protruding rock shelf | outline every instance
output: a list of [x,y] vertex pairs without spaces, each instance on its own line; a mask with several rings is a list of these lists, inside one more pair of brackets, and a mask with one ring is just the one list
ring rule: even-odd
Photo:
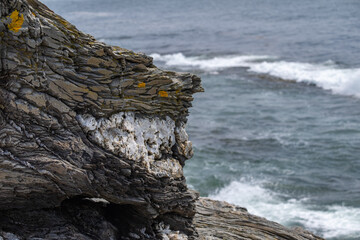
[[[203,91],[198,77],[192,74],[163,71],[154,66],[151,57],[118,47],[113,47],[97,41],[91,36],[83,33],[37,0],[0,0],[0,239],[194,239],[198,238],[209,239],[245,239],[241,224],[247,221],[233,220],[234,225],[225,218],[217,217],[220,213],[230,217],[240,215],[229,211],[230,205],[214,208],[220,203],[202,199],[196,203],[198,197],[196,193],[187,189],[182,170],[186,160],[192,157],[192,146],[185,131],[186,119],[194,93]],[[278,239],[312,239],[277,225],[269,225],[269,232]],[[265,228],[255,227],[252,239],[263,239]],[[227,232],[231,227],[239,230]],[[251,215],[242,214],[243,219]]]
[[225,202],[217,201],[205,198],[200,198],[196,203],[196,214],[194,218],[194,223],[201,240],[216,240],[220,239],[235,240],[251,239],[252,240],[266,240],[270,239],[283,240],[321,240],[321,238],[299,227],[292,229],[287,228],[277,223],[266,220],[266,219],[249,214],[246,209],[229,204]]

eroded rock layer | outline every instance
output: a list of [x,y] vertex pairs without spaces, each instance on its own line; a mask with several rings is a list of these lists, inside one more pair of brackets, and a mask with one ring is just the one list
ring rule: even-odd
[[202,91],[199,78],[192,74],[163,71],[154,66],[151,57],[117,47],[108,46],[79,31],[72,25],[36,0],[0,0],[0,240],[43,239],[89,240],[94,239],[173,239],[282,239],[311,240],[319,238],[303,230],[289,230],[279,225],[251,215],[244,210],[228,204],[201,198],[196,202],[198,194],[187,189],[182,169],[186,160],[192,156],[192,146],[185,131],[186,121],[193,94]]
[[287,228],[277,223],[269,221],[263,218],[249,214],[246,209],[229,204],[225,202],[217,201],[206,198],[200,198],[196,205],[196,213],[194,220],[199,236],[199,240],[218,240],[222,239],[233,240],[267,240],[271,239],[282,240],[323,240],[323,239],[299,227],[292,229]]
[[143,236],[155,237],[159,232],[159,224],[192,236],[194,232],[192,223],[195,195],[188,192],[182,172],[184,161],[192,156],[192,149],[184,128],[193,93],[202,91],[199,78],[191,74],[181,74],[160,70],[154,66],[150,57],[117,47],[112,47],[97,41],[92,37],[79,31],[72,25],[36,0],[0,0],[0,190],[0,210],[60,208],[65,200],[83,198],[99,198],[119,206],[127,206],[143,219],[145,228]]

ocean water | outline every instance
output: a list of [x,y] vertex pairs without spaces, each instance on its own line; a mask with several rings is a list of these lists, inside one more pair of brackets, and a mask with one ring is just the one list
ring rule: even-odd
[[304,0],[300,1],[280,0],[273,1],[265,0],[185,0],[181,1],[167,0],[118,1],[114,0],[43,0],[47,5],[82,30],[107,43],[150,54],[159,67],[179,71],[190,71],[202,77],[205,93],[197,94],[189,117],[188,132],[193,143],[195,155],[186,165],[185,170],[188,184],[205,196],[227,201],[247,208],[249,212],[289,226],[301,226],[331,240],[360,240],[360,18],[360,0]]

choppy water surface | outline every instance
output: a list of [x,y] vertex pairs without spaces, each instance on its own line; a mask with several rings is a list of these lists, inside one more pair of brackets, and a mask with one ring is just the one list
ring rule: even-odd
[[205,93],[196,95],[189,119],[188,130],[195,149],[195,157],[187,163],[185,171],[189,184],[203,195],[237,204],[247,208],[250,212],[289,226],[303,226],[328,239],[360,240],[360,24],[360,1],[352,0],[287,1],[231,0],[217,1],[213,0],[181,1],[155,0],[150,1],[80,0],[44,0],[47,5],[83,30],[106,42],[152,55],[157,65],[164,68],[197,73],[202,77]]

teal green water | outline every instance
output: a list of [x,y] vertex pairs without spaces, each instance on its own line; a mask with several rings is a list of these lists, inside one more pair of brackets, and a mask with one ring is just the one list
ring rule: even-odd
[[328,239],[360,240],[360,28],[360,0],[346,0],[293,1],[285,0],[270,1],[266,0],[186,0],[182,1],[160,0],[147,1],[83,0],[43,0],[52,8],[83,30],[108,43],[151,54],[158,66],[179,71],[188,71],[198,74],[202,77],[205,93],[196,95],[188,124],[188,132],[194,146],[195,156],[186,164],[185,173],[189,185],[205,196],[228,201],[246,208],[251,212],[289,226],[301,225]]
[[334,95],[314,86],[260,78],[244,73],[240,77],[236,74],[224,74],[222,81],[218,81],[218,76],[203,76],[203,83],[207,93],[197,96],[190,116],[188,131],[195,147],[195,157],[187,163],[185,170],[188,182],[203,195],[222,200],[226,200],[248,208],[250,212],[263,216],[290,226],[301,225],[331,239],[358,239],[360,220],[359,178],[360,134],[359,116],[360,116],[359,102],[357,98]]

